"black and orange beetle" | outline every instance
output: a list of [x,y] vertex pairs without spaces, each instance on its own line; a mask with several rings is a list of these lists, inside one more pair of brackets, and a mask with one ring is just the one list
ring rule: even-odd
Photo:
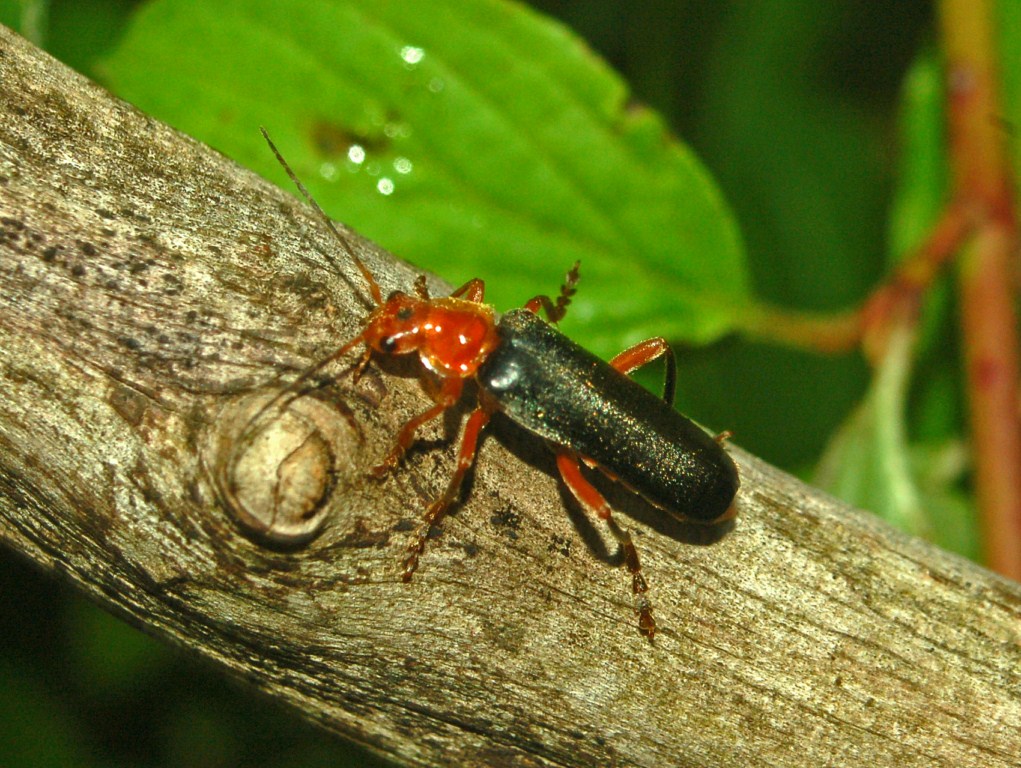
[[[398,291],[385,298],[372,273],[304,187],[263,129],[268,144],[289,176],[328,227],[362,275],[374,306],[360,333],[304,375],[290,389],[330,363],[362,345],[363,352],[353,371],[356,379],[375,355],[418,355],[424,377],[432,378],[433,405],[403,425],[393,448],[372,473],[381,477],[399,464],[419,428],[459,402],[467,379],[475,379],[479,398],[463,429],[456,468],[444,493],[428,507],[418,531],[407,547],[402,576],[405,583],[413,577],[432,527],[439,522],[458,494],[464,475],[473,464],[480,433],[493,414],[500,412],[550,444],[562,479],[579,503],[605,522],[623,550],[623,560],[632,577],[640,630],[651,639],[656,628],[638,555],[629,533],[617,524],[604,497],[582,474],[581,463],[595,467],[671,515],[692,522],[717,523],[734,516],[739,479],[737,467],[723,446],[724,435],[714,437],[672,408],[676,370],[672,351],[664,338],[648,339],[605,362],[558,331],[554,325],[565,315],[578,279],[578,264],[571,269],[556,301],[540,295],[498,318],[484,299],[484,282],[474,278],[447,297],[430,298],[423,279],[417,281],[414,294]],[[667,369],[664,397],[660,399],[629,378],[627,374],[664,355]]]

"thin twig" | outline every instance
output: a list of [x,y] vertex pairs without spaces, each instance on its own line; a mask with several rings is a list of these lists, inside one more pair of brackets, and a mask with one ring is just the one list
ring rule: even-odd
[[954,197],[970,209],[977,228],[962,256],[959,278],[978,499],[984,530],[986,562],[1000,573],[1021,580],[1021,423],[1018,418],[1019,378],[1017,319],[1015,308],[1017,272],[1017,230],[1006,136],[995,117],[1002,114],[996,65],[998,53],[994,33],[994,4],[988,0],[943,0],[940,18],[948,85],[951,164],[954,172]]

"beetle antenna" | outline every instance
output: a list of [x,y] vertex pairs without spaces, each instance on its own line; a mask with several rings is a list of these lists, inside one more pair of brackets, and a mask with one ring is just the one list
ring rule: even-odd
[[383,301],[381,290],[372,273],[356,253],[348,238],[339,231],[332,221],[325,213],[282,155],[270,137],[265,127],[260,126],[260,130],[268,145],[278,161],[304,198],[312,207],[356,265],[368,285],[372,298],[377,306],[381,305]]

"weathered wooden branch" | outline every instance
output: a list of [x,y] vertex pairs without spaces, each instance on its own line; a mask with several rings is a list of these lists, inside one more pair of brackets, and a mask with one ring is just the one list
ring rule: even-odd
[[[426,403],[414,380],[398,369],[372,370],[355,386],[347,379],[264,415],[252,435],[243,426],[278,386],[352,334],[364,307],[323,255],[336,249],[307,207],[207,148],[140,114],[3,29],[0,45],[0,539],[145,630],[204,656],[324,725],[404,764],[720,766],[920,765],[1008,766],[1021,754],[1021,587],[894,531],[734,449],[742,468],[741,516],[729,535],[707,544],[620,492],[613,502],[638,522],[632,526],[652,587],[660,632],[651,645],[638,634],[625,575],[602,531],[564,501],[543,447],[505,425],[485,442],[466,501],[430,544],[414,582],[401,584],[398,561],[424,504],[442,488],[451,469],[451,450],[437,440],[458,427],[452,420],[428,435],[434,441],[383,483],[364,479],[403,418]],[[387,288],[411,283],[412,271],[358,241]]]

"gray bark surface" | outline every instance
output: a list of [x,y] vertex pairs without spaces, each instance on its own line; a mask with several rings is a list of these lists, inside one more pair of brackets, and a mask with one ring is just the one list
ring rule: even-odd
[[[288,380],[356,333],[365,308],[352,292],[359,275],[345,263],[346,280],[329,262],[338,249],[308,207],[209,149],[125,105],[9,32],[0,28],[0,542],[72,582],[115,614],[208,660],[331,729],[406,765],[713,766],[1011,766],[1021,752],[1021,587],[887,527],[733,448],[741,468],[740,515],[732,530],[707,542],[620,491],[610,494],[642,555],[660,630],[652,644],[638,635],[628,579],[611,540],[563,497],[546,448],[504,424],[489,433],[462,504],[428,545],[414,581],[400,582],[401,556],[426,503],[442,490],[452,469],[456,418],[435,426],[399,470],[380,483],[366,478],[404,420],[429,402],[401,365],[374,365],[356,386],[348,378],[264,415],[254,433],[245,429],[254,412]],[[415,272],[359,239],[356,244],[387,290],[411,284]]]

